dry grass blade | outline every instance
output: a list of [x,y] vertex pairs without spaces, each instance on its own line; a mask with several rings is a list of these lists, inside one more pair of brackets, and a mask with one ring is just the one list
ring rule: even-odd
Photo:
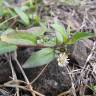
[[14,55],[14,59],[16,62],[21,71],[23,76],[24,76],[25,81],[27,82],[28,86],[29,89],[32,90],[31,94],[33,95],[31,96],[36,96],[31,85],[30,84],[30,83],[22,67],[21,66],[21,65],[17,59],[17,52],[15,52]]
[[[7,84],[7,83],[3,85],[0,85],[0,87],[7,87],[16,88],[16,87],[30,92],[34,92],[36,95],[37,96],[37,95],[40,96],[46,96],[34,90],[29,89],[24,86],[17,85],[15,84]],[[32,94],[32,96],[33,96],[33,95]]]
[[[11,60],[11,56],[9,55],[10,56],[6,55],[8,61],[11,68],[13,80],[17,80],[17,78],[13,65]],[[19,88],[16,87],[16,95],[19,96]]]
[[70,90],[69,90],[65,92],[63,92],[56,96],[65,96],[70,95],[71,96],[72,95]]
[[32,84],[42,75],[46,68],[47,68],[48,65],[48,63],[38,75],[30,84]]
[[96,46],[96,40],[93,45],[93,47],[89,55],[86,60],[85,64],[82,70],[81,71],[81,78],[83,76],[84,72],[85,68],[86,70],[87,64],[91,58],[93,53]]

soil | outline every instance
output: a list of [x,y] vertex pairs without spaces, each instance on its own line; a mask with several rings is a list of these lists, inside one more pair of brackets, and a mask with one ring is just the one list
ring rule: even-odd
[[[95,40],[95,38],[91,39],[87,39],[82,41],[80,41],[73,45],[68,48],[69,53],[70,51],[69,58],[69,64],[68,66],[70,70],[70,73],[68,71],[66,68],[67,67],[62,67],[58,66],[58,64],[57,60],[53,60],[50,64],[47,65],[35,68],[25,69],[24,70],[30,82],[32,82],[33,89],[45,95],[46,96],[69,96],[73,96],[71,91],[67,93],[69,94],[65,95],[57,95],[60,94],[63,92],[66,92],[72,88],[72,84],[74,83],[76,90],[76,92],[77,96],[82,96],[84,90],[84,96],[96,96],[96,95],[92,94],[95,93],[87,86],[85,85],[96,84],[96,73],[95,69],[96,61],[96,49],[95,50],[93,53],[91,60],[86,63],[89,63],[85,66],[86,62],[87,59],[90,54],[91,50],[93,47]],[[94,0],[91,1],[93,2],[77,7],[79,6],[75,6],[57,5],[59,6],[53,5],[55,6],[48,5],[47,8],[48,6],[47,12],[44,6],[38,6],[40,7],[38,11],[39,11],[39,15],[44,21],[46,18],[48,25],[52,19],[52,18],[57,17],[58,17],[60,21],[65,27],[66,27],[69,23],[71,27],[74,34],[75,31],[82,31],[86,30],[89,32],[96,32],[96,22],[93,20],[96,20],[96,1]],[[3,56],[0,56],[0,84],[3,84],[13,79],[10,77],[13,75],[12,74],[10,66],[8,61],[5,55],[1,55]],[[23,65],[25,61],[26,61],[33,51],[36,51],[36,49],[28,48],[19,48],[17,52],[18,59],[21,65]],[[1,88],[0,91],[0,96],[10,96],[15,93],[15,89],[13,88]],[[24,79],[15,61],[13,60],[12,62],[16,73],[18,78],[18,80],[24,80]],[[20,90],[20,95],[23,96],[30,96],[32,95],[28,92],[23,90]],[[44,68],[45,68],[44,72],[39,76],[39,78],[34,81],[34,80],[40,73]],[[72,81],[70,77],[70,74],[72,74],[73,82]],[[84,67],[87,69],[83,71],[82,70]],[[88,9],[86,14],[85,15],[86,9]],[[94,66],[91,64],[95,64]],[[96,45],[95,44],[95,49],[96,47]],[[92,5],[93,7],[93,8],[91,7]],[[13,54],[11,53],[10,53],[11,55]],[[51,13],[51,17],[50,15]],[[87,15],[87,19],[86,17]]]

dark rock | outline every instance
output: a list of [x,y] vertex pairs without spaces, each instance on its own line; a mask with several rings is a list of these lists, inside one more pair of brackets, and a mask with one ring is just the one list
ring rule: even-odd
[[76,42],[73,47],[72,56],[77,62],[78,62],[79,66],[83,67],[86,61],[87,57],[89,53],[88,54],[88,49],[91,49],[93,44],[93,42],[91,40],[87,39],[88,40],[80,41]]
[[[63,68],[59,67],[56,60],[54,60],[54,61],[50,63],[40,77],[32,84],[35,89],[36,90],[42,93],[43,94],[50,94],[48,93],[53,94],[49,96],[56,96],[57,94],[57,93],[68,90],[71,86],[71,83],[69,75],[68,76],[66,68]],[[28,72],[26,72],[28,77],[30,76],[30,80],[32,81],[34,76],[34,72],[35,74],[37,73],[36,72],[39,73],[36,75],[35,76],[35,77],[39,74],[43,68],[39,68],[39,72],[38,70],[36,71],[36,67],[35,70],[35,73],[34,71],[34,69],[31,69],[31,72],[26,71]],[[61,73],[63,72],[64,74]]]

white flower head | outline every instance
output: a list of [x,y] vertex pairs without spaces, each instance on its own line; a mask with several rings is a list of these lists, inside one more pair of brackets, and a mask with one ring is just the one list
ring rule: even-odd
[[64,53],[60,53],[57,59],[58,63],[59,66],[62,67],[66,66],[69,62],[68,59],[69,61],[68,56],[64,51]]

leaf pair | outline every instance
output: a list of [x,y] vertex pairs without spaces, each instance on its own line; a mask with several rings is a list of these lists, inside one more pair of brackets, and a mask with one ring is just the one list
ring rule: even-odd
[[[62,43],[67,44],[73,44],[79,40],[89,38],[94,36],[94,34],[90,32],[75,32],[75,34],[74,34],[70,32],[70,28],[69,25],[66,31],[65,28],[56,20],[58,19],[55,19],[54,24],[50,25],[53,26],[51,27],[55,29],[57,41],[57,44],[64,44]],[[69,37],[71,37],[71,38],[70,40]],[[72,35],[73,36],[71,36],[71,35]]]

